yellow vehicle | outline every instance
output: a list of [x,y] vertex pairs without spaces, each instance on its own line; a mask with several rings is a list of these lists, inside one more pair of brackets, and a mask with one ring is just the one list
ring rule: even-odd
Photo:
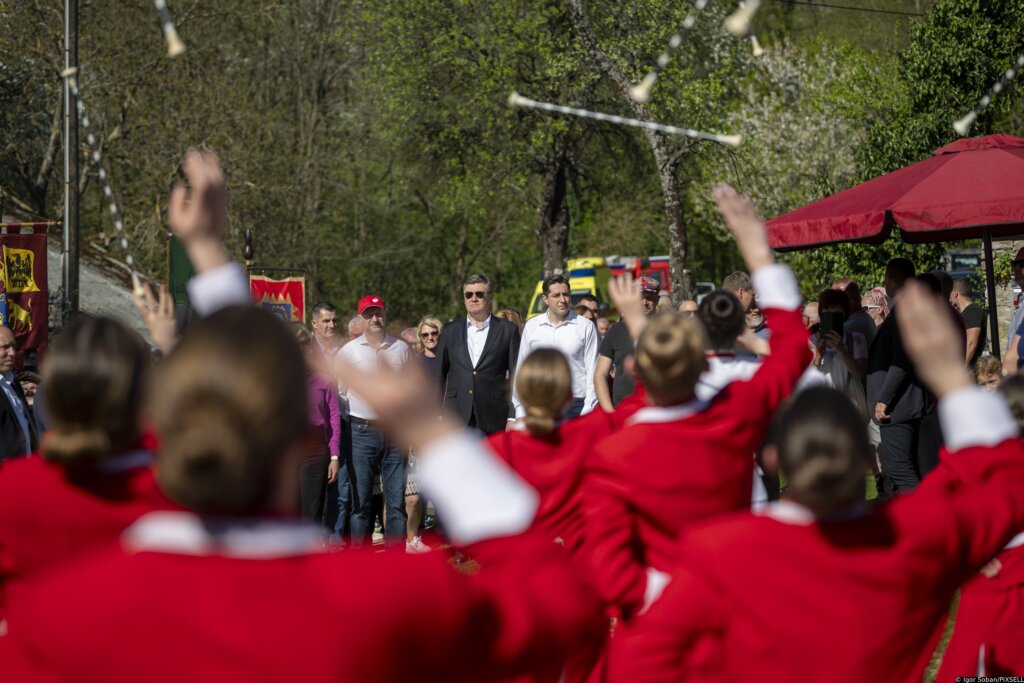
[[[611,305],[607,292],[608,282],[612,276],[612,271],[603,257],[586,257],[567,260],[567,270],[563,274],[569,281],[572,307],[577,305],[581,297],[586,294],[594,295],[603,307]],[[527,320],[547,311],[542,298],[543,277],[537,281],[531,305],[527,313]]]

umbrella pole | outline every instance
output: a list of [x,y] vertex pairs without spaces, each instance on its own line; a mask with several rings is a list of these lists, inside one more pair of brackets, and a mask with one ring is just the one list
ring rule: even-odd
[[988,303],[988,317],[990,325],[991,353],[997,359],[1001,359],[1001,350],[999,342],[999,330],[996,301],[996,293],[994,276],[992,246],[991,234],[988,228],[984,228],[983,234]]

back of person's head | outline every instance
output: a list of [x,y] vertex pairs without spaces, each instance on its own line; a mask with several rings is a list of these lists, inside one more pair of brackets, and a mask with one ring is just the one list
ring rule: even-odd
[[734,293],[725,289],[716,289],[706,295],[701,302],[698,308],[698,317],[703,325],[707,335],[710,350],[721,351],[733,349],[737,338],[746,330],[745,315],[742,304]]
[[982,356],[977,361],[972,369],[972,372],[976,380],[982,377],[989,377],[993,376],[1002,377],[1002,363],[993,356]]
[[1000,384],[997,390],[1003,395],[1017,423],[1022,438],[1024,438],[1024,374],[1019,373],[1015,373],[1005,377]]
[[751,289],[753,286],[750,276],[746,273],[741,271],[735,271],[726,277],[723,281],[722,289],[733,293],[739,290]]
[[819,515],[828,516],[865,499],[865,475],[869,467],[871,450],[864,421],[851,400],[838,390],[824,387],[812,387],[798,393],[780,414],[775,435],[779,464],[785,473],[790,496]]
[[658,405],[675,405],[691,400],[694,396],[696,384],[700,376],[707,368],[705,353],[707,346],[707,339],[702,325],[691,317],[685,319],[677,312],[668,312],[650,319],[639,338],[635,358],[636,371],[652,400]]
[[163,367],[158,388],[152,393],[153,414],[162,444],[157,473],[160,486],[170,498],[197,512],[235,514],[259,510],[270,505],[284,457],[307,428],[307,398],[304,361],[292,331],[274,316],[253,306],[227,308],[195,324],[170,355]]
[[902,287],[907,281],[915,277],[916,273],[915,267],[909,259],[898,257],[890,260],[887,265],[885,273],[887,277],[897,289]]
[[843,278],[833,283],[832,288],[843,292],[847,295],[851,303],[851,311],[860,310],[862,297],[860,288],[856,281],[850,278]]
[[312,333],[307,329],[303,323],[293,322],[291,325],[296,341],[300,347],[304,349],[308,348],[312,342]]
[[570,368],[565,357],[558,349],[542,348],[532,352],[517,369],[515,379],[516,391],[526,410],[525,427],[531,434],[540,435],[552,432],[572,398],[572,385]]
[[935,277],[936,277],[940,284],[941,290],[940,290],[945,299],[949,299],[950,295],[952,291],[954,282],[952,277],[946,271],[938,269],[930,272]]
[[819,314],[833,308],[839,308],[847,318],[851,315],[851,302],[849,297],[844,291],[833,289],[826,289],[821,292],[818,301],[818,306]]
[[973,293],[973,288],[971,280],[968,278],[959,278],[953,281],[953,288],[960,296],[967,297],[971,297]]
[[122,324],[110,319],[82,315],[74,319],[50,344],[43,366],[42,378],[45,408],[51,427],[42,444],[42,453],[47,459],[69,464],[95,462],[137,446],[140,436],[140,417],[151,365],[150,353],[142,338]]

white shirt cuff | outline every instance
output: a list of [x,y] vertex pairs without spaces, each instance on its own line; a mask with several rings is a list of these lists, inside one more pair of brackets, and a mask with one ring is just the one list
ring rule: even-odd
[[967,387],[951,393],[939,402],[938,413],[946,448],[951,452],[974,446],[993,446],[1012,438],[1019,438],[1019,428],[1002,396],[994,392],[987,392],[977,387]]
[[245,270],[238,262],[232,262],[193,277],[186,285],[193,308],[202,317],[208,316],[224,308],[234,305],[245,305],[251,303],[250,284]]
[[502,462],[478,439],[467,432],[459,432],[428,445],[417,456],[418,482],[426,497],[433,501],[451,539],[458,545],[467,545],[490,538],[515,535],[524,532],[532,523],[539,503],[539,495]]
[[789,310],[795,310],[799,308],[802,300],[796,279],[789,267],[781,264],[772,264],[759,269],[752,274],[752,281],[757,295],[758,305],[761,309],[770,308]]

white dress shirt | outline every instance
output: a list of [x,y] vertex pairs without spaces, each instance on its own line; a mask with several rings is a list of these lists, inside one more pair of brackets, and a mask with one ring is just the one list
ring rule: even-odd
[[30,428],[28,422],[28,417],[25,405],[14,389],[13,384],[16,380],[13,371],[0,376],[0,387],[11,405],[23,433],[25,454],[30,456],[31,452],[31,441]]
[[[568,361],[572,377],[572,392],[574,397],[584,399],[583,414],[590,412],[598,404],[594,384],[594,377],[598,356],[598,337],[595,325],[589,320],[570,311],[566,319],[556,326],[551,322],[547,313],[539,315],[526,322],[523,330],[516,367],[518,368],[529,354],[540,348],[555,348],[561,351]],[[513,402],[517,417],[524,417],[527,413],[516,392],[513,392]]]
[[487,319],[478,327],[475,321],[467,315],[467,346],[472,366],[475,368],[478,364],[484,348],[488,336],[491,320],[490,314]]
[[[391,336],[385,336],[384,340],[378,348],[372,347],[364,334],[348,343],[339,351],[338,355],[357,368],[365,372],[371,372],[376,370],[382,360],[393,368],[399,368],[406,363],[410,355],[409,346],[403,341]],[[367,420],[375,420],[378,416],[357,393],[350,391],[346,391],[347,399],[347,415]]]

